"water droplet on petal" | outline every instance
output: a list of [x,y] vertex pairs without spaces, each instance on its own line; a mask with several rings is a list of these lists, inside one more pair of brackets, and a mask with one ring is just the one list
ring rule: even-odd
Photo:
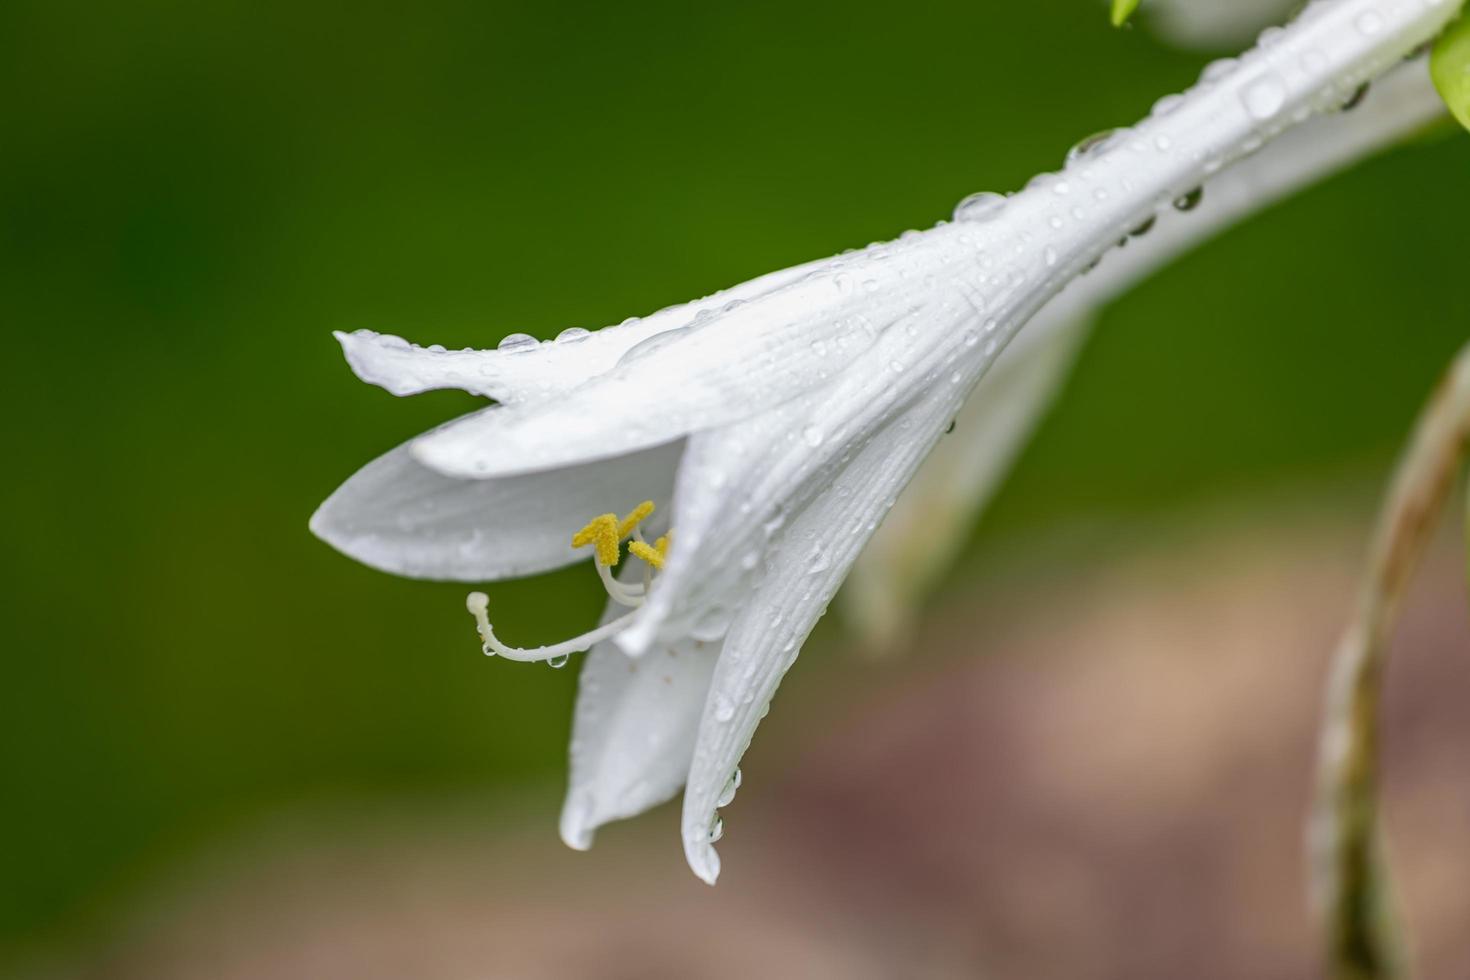
[[531,350],[539,347],[540,342],[533,336],[523,333],[512,333],[502,338],[497,346],[497,350],[508,353],[517,353]]
[[737,767],[725,787],[717,801],[716,806],[722,808],[729,805],[733,801],[742,782],[742,771]]
[[1007,199],[1004,195],[992,192],[979,192],[970,195],[961,200],[954,209],[954,217],[956,221],[975,222],[993,221],[1006,206]]
[[1340,111],[1349,111],[1358,106],[1362,102],[1369,92],[1370,86],[1370,82],[1362,82],[1339,107]]
[[821,445],[824,435],[822,431],[819,427],[813,425],[805,427],[802,431],[803,440],[810,446],[815,447]]
[[721,840],[723,836],[724,827],[722,818],[717,814],[711,824],[708,834],[708,842],[712,844]]
[[1115,137],[1125,131],[1118,129],[1108,129],[1093,134],[1086,137],[1073,146],[1066,155],[1065,162],[1069,166],[1078,161],[1101,151],[1113,141]]
[[1241,93],[1241,99],[1247,111],[1252,118],[1261,121],[1269,119],[1277,114],[1285,104],[1287,93],[1285,84],[1279,75],[1273,72],[1269,72],[1249,82]]
[[650,355],[662,348],[678,340],[690,332],[690,327],[680,327],[658,333],[641,341],[630,348],[621,356],[617,362],[619,366],[626,365]]
[[1173,207],[1177,210],[1183,212],[1191,211],[1200,204],[1203,196],[1203,187],[1197,187],[1192,190],[1176,198],[1173,202]]
[[560,332],[555,338],[557,342],[566,343],[573,343],[583,339],[590,335],[590,331],[584,328],[578,327],[570,327]]
[[722,697],[717,697],[714,708],[714,716],[717,721],[724,723],[731,721],[734,716],[734,707],[729,701]]

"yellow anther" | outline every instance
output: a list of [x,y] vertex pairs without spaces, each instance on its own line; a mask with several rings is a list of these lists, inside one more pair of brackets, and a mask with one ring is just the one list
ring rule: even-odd
[[642,541],[634,541],[629,546],[630,553],[640,558],[656,569],[663,569],[668,547],[668,536],[662,536],[652,545]]
[[616,514],[608,513],[594,518],[572,537],[572,548],[579,548],[591,544],[595,545],[597,561],[606,566],[617,566],[620,557],[619,546],[622,537],[619,533],[619,522]]
[[655,509],[654,503],[650,500],[645,500],[636,507],[623,519],[618,528],[618,535],[620,540],[630,535]]
[[572,548],[580,548],[590,544],[595,545],[597,561],[603,566],[615,567],[620,559],[620,544],[656,509],[653,501],[643,501],[620,521],[615,513],[607,513],[594,518],[572,537]]

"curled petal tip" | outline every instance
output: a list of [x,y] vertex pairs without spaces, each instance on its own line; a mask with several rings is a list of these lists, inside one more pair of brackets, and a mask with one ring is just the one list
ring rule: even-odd
[[701,840],[687,840],[685,849],[687,862],[696,876],[707,885],[714,886],[717,882],[721,869],[721,861],[714,847],[708,842]]

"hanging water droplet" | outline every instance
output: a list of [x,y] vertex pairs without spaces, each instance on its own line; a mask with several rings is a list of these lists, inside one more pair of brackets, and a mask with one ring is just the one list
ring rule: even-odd
[[1365,81],[1355,89],[1343,103],[1339,107],[1339,111],[1349,111],[1358,106],[1364,100],[1368,93],[1370,88],[1370,83]]
[[1200,204],[1203,194],[1203,187],[1197,187],[1192,190],[1176,198],[1173,202],[1173,207],[1177,210],[1183,212],[1187,212],[1192,210]]
[[562,655],[551,657],[546,660],[547,665],[554,669],[559,669],[565,667],[570,658],[570,654],[562,654]]
[[1129,235],[1133,237],[1140,237],[1146,234],[1153,228],[1156,221],[1156,216],[1151,215],[1146,219],[1130,231]]
[[723,836],[724,828],[722,819],[717,813],[710,826],[708,833],[708,842],[712,844],[721,840]]
[[954,432],[957,424],[957,420],[952,420],[946,428],[944,432],[947,435]]
[[992,192],[977,192],[962,199],[955,207],[953,215],[956,221],[973,222],[983,222],[993,220],[1006,207],[1007,199],[1004,195]]
[[590,331],[584,328],[578,327],[570,327],[560,332],[555,338],[557,342],[564,343],[573,343],[583,339],[590,335]]
[[741,771],[737,766],[717,801],[716,806],[722,808],[727,806],[733,801],[742,782],[742,775]]
[[539,341],[533,336],[523,333],[512,333],[502,338],[497,346],[497,350],[508,353],[515,353],[532,350],[539,347]]

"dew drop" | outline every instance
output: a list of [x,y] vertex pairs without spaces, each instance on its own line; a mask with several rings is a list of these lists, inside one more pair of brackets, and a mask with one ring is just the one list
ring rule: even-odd
[[1068,152],[1064,162],[1069,166],[1080,160],[1100,152],[1110,144],[1123,130],[1117,129],[1109,129],[1092,134],[1075,144]]
[[1367,10],[1358,16],[1355,22],[1358,32],[1364,36],[1372,36],[1377,34],[1383,29],[1384,23],[1382,16],[1374,10]]
[[721,840],[723,836],[724,827],[722,818],[717,814],[711,824],[708,834],[708,842],[712,844]]
[[533,336],[523,333],[512,333],[502,338],[497,346],[497,350],[508,353],[517,353],[531,350],[539,347],[539,341]]
[[1184,102],[1184,96],[1177,94],[1171,94],[1158,99],[1151,108],[1150,116],[1161,117],[1170,114]]
[[802,435],[803,439],[809,446],[816,447],[822,444],[824,435],[821,429],[813,425],[805,427],[802,431]]
[[573,343],[584,339],[590,335],[590,331],[584,328],[578,327],[570,327],[560,332],[555,338],[557,342],[566,343]]
[[1043,251],[1043,258],[1045,263],[1048,267],[1052,267],[1056,265],[1058,260],[1058,253],[1054,247],[1047,245]]
[[1370,86],[1369,82],[1362,82],[1339,107],[1339,111],[1349,111],[1360,105],[1369,92]]
[[554,669],[560,669],[566,666],[570,658],[570,654],[563,654],[555,657],[548,658],[546,662],[548,666]]
[[818,574],[831,568],[832,562],[830,557],[820,544],[816,544],[808,557],[808,574]]
[[1233,72],[1240,62],[1233,58],[1223,58],[1214,61],[1207,65],[1201,74],[1200,81],[1206,84],[1212,84],[1219,81]]
[[691,327],[679,327],[658,333],[641,341],[630,348],[619,358],[618,365],[623,366],[648,356],[668,345],[675,342],[690,332]]
[[1200,204],[1203,196],[1203,187],[1197,187],[1192,190],[1176,198],[1173,202],[1173,207],[1177,210],[1183,212],[1187,212],[1192,210]]
[[1280,76],[1271,71],[1247,83],[1241,94],[1243,104],[1250,116],[1257,120],[1266,120],[1276,115],[1282,108],[1286,100],[1286,87]]
[[978,192],[965,197],[955,207],[953,215],[956,221],[973,222],[985,222],[995,219],[1006,206],[1007,199],[1004,195],[992,192]]
[[1133,237],[1140,237],[1146,234],[1153,228],[1156,221],[1156,216],[1150,215],[1149,217],[1131,230],[1128,234]]
[[734,771],[717,801],[716,806],[722,808],[729,805],[734,799],[742,783],[742,771],[737,767]]
[[716,720],[722,723],[726,723],[732,720],[734,716],[734,706],[729,701],[722,697],[718,697],[716,701],[714,709],[714,716]]

